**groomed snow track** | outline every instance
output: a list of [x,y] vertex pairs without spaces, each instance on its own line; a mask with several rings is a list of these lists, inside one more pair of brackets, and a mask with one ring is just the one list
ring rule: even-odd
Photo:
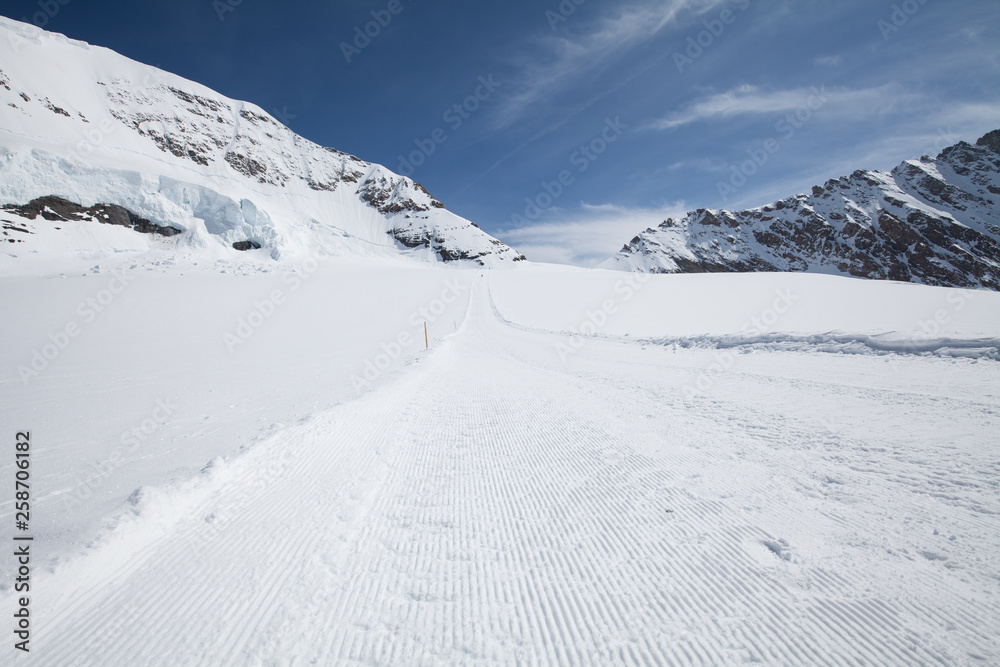
[[[995,516],[977,505],[977,496],[996,500],[995,461],[971,452],[943,452],[867,442],[850,429],[826,428],[763,410],[748,395],[738,410],[676,392],[660,356],[642,362],[638,345],[595,340],[567,366],[550,353],[558,335],[515,328],[497,318],[485,278],[474,284],[466,321],[409,372],[351,402],[285,429],[239,456],[214,463],[195,480],[169,489],[144,489],[134,497],[135,509],[87,555],[44,577],[32,656],[45,665],[282,665],[590,664],[961,664],[1000,661],[995,579],[986,602],[940,576],[941,563],[969,571],[997,540]],[[879,520],[917,521],[950,511],[981,549],[965,560],[908,552],[916,566],[904,582],[894,576]],[[941,397],[840,386],[832,392],[920,412]],[[971,420],[996,408],[957,399],[935,410]],[[844,543],[798,544],[795,537],[818,525],[815,535],[850,537]],[[757,386],[790,386],[789,392],[810,391],[806,384],[774,376]],[[650,376],[638,381],[618,365],[644,365]],[[629,349],[622,362],[609,361],[614,346]],[[971,586],[989,579],[974,571]],[[841,487],[859,490],[845,501]]]

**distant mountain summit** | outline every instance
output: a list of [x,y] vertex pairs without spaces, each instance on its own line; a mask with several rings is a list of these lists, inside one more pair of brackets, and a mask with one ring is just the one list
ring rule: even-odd
[[248,250],[281,262],[322,250],[336,255],[411,256],[431,261],[470,261],[477,265],[499,266],[525,259],[509,247],[448,210],[417,182],[377,165],[303,139],[256,105],[229,99],[201,85],[126,58],[114,52],[0,17],[0,207],[4,229],[0,257],[7,264],[28,253],[76,253],[98,258],[102,253],[141,253],[145,249],[175,249],[216,259],[234,257]]
[[959,287],[978,287],[1000,290],[1000,130],[985,135],[972,145],[962,141],[943,150],[936,158],[928,157],[903,162],[891,172],[861,171],[813,188],[811,194],[794,196],[760,208],[737,211],[699,209],[678,220],[671,219],[636,236],[616,255],[602,264],[602,268],[659,273],[801,271]]

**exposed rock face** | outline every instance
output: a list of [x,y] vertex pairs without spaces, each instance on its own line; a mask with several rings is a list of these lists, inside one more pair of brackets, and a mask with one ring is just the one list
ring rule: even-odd
[[[137,93],[126,81],[115,80],[102,84],[112,105],[111,114],[138,134],[151,140],[162,151],[204,166],[211,166],[222,160],[239,175],[265,185],[284,187],[298,180],[317,192],[335,192],[346,186],[365,204],[388,218],[403,214],[389,234],[405,248],[429,247],[444,262],[462,259],[478,260],[493,255],[504,260],[519,261],[525,259],[501,242],[477,230],[471,234],[468,221],[444,227],[438,222],[429,233],[421,221],[428,219],[426,212],[445,209],[444,204],[432,197],[422,185],[335,149],[318,146],[296,135],[269,115],[255,112],[243,105],[189,93],[172,86],[147,86]],[[171,113],[162,112],[167,101]]]
[[[444,235],[440,234],[439,230],[426,227],[405,227],[391,230],[389,233],[400,243],[407,248],[430,248],[441,261],[448,262],[463,260],[471,260],[483,265],[483,258],[496,252],[501,254],[507,246],[497,239],[491,239],[491,243],[495,248],[476,251],[464,249]],[[526,261],[526,257],[520,254],[516,254],[511,258],[513,262]]]
[[234,249],[243,252],[256,249],[260,249],[261,245],[257,242],[250,240],[245,241],[235,242],[232,244]]
[[1000,129],[980,138],[975,146],[961,142],[942,151],[936,158],[926,157],[902,163],[890,173],[864,170],[813,188],[811,195],[799,195],[759,208],[740,211],[696,210],[681,220],[669,220],[638,235],[602,267],[660,273],[782,271],[807,271],[958,287],[977,287],[1000,290]]
[[34,199],[24,206],[6,205],[2,209],[24,218],[34,220],[40,215],[43,219],[51,221],[95,221],[101,223],[129,227],[138,232],[169,237],[183,233],[180,229],[170,226],[161,226],[139,216],[120,206],[111,204],[97,204],[88,208],[56,196],[47,196]]
[[[54,193],[70,201],[117,203],[135,215],[105,207],[94,216],[152,232],[179,228],[190,251],[254,239],[276,261],[293,260],[320,249],[371,256],[401,253],[423,261],[470,259],[490,267],[510,265],[522,257],[515,251],[446,208],[420,184],[379,165],[305,139],[254,104],[231,99],[198,84],[95,47],[0,16],[0,126],[11,131],[0,137],[0,202],[30,207],[29,201]],[[60,62],[60,67],[38,68],[35,62]],[[143,218],[162,221],[160,225],[144,224]]]
[[[25,227],[10,221],[4,221],[0,227],[0,232],[4,238],[0,240],[10,243],[20,243],[24,242],[23,235],[30,235],[35,233]],[[12,235],[11,232],[18,232]]]

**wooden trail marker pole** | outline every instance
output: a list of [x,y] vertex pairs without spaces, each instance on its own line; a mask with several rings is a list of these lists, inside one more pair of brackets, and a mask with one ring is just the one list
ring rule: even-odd
[[429,349],[429,345],[428,332],[427,324],[426,320],[424,324],[425,336],[425,349]]

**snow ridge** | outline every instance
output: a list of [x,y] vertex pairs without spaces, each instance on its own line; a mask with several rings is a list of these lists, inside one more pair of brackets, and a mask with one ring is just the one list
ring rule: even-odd
[[[128,59],[109,50],[92,46],[0,17],[0,204],[22,206],[39,197],[57,196],[84,207],[102,204],[122,206],[135,216],[183,230],[175,247],[200,248],[207,256],[236,256],[232,244],[259,243],[261,259],[293,260],[321,250],[334,254],[408,255],[429,262],[468,260],[478,265],[504,266],[524,258],[468,221],[448,211],[418,183],[382,167],[302,138],[254,104],[230,99],[196,83]],[[35,239],[25,251],[45,254],[53,251]],[[114,252],[114,247],[80,247],[80,252]]]
[[1000,290],[1000,129],[980,138],[976,145],[961,142],[943,150],[936,158],[927,156],[900,164],[890,173],[864,170],[813,188],[810,195],[801,194],[762,207],[739,211],[699,209],[678,220],[671,219],[634,237],[619,253],[602,264],[603,268],[658,273],[801,271],[956,287],[973,287]]
[[750,335],[702,336],[658,339],[641,342],[685,348],[694,347],[707,347],[719,349],[740,349],[744,351],[769,350],[820,352],[843,354],[910,354],[960,358],[987,359],[1000,362],[1000,338],[948,338],[901,337],[891,334],[870,335],[851,333],[831,332],[816,334],[763,333]]
[[835,331],[831,332],[804,334],[785,332],[763,332],[636,338],[597,332],[589,333],[578,331],[552,331],[516,322],[503,314],[490,294],[493,315],[504,324],[527,332],[557,334],[579,338],[598,339],[618,342],[688,349],[692,348],[731,349],[746,353],[761,351],[793,351],[844,354],[912,355],[978,359],[1000,361],[1000,337],[964,337],[932,336],[916,332],[908,335],[900,332],[890,332],[871,334]]

